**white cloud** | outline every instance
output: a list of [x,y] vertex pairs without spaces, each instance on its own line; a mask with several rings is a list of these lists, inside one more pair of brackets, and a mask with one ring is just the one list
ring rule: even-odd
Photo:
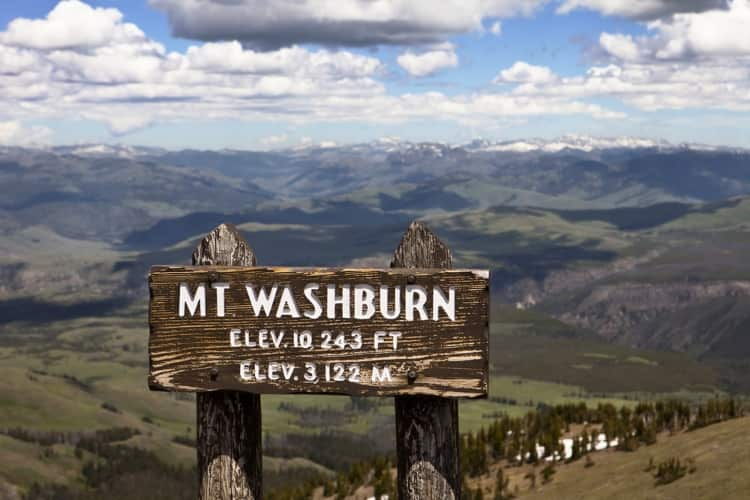
[[491,17],[505,17],[530,14],[549,0],[441,0],[438,5],[432,0],[151,0],[151,4],[166,13],[176,36],[204,41],[237,40],[246,45],[268,49],[307,43],[315,43],[337,46],[362,46],[382,44],[409,45],[442,42],[446,36],[482,30],[482,20]]
[[37,126],[27,127],[21,123],[16,121],[0,121],[0,144],[5,145],[20,145],[24,146],[46,144],[52,133],[50,129],[46,127]]
[[599,42],[603,49],[617,58],[629,61],[634,61],[640,59],[640,50],[638,46],[631,35],[601,33]]
[[577,99],[604,97],[613,97],[629,105],[647,111],[666,109],[720,109],[734,111],[750,111],[750,69],[746,66],[739,67],[720,62],[706,63],[699,65],[686,63],[655,65],[621,61],[616,64],[592,67],[584,75],[559,79],[552,83],[541,85],[520,85],[513,90],[513,94],[530,97],[536,96],[542,99],[560,98]]
[[289,137],[285,134],[281,134],[279,135],[273,135],[264,137],[259,140],[259,142],[262,146],[269,147],[273,147],[281,145],[286,143],[289,141]]
[[[136,27],[123,22],[119,11],[100,16],[101,11],[78,1],[72,0],[67,3],[84,18],[105,28],[112,35],[109,39],[87,36],[75,41],[60,38],[57,33],[73,33],[79,23],[58,6],[43,20],[27,20],[23,23],[11,22],[9,30],[0,33],[0,117],[75,117],[93,119],[106,123],[114,134],[123,134],[145,127],[156,121],[171,121],[193,116],[211,119],[246,113],[249,117],[276,114],[299,118],[325,112],[316,107],[315,96],[324,96],[332,100],[350,95],[366,96],[383,93],[383,85],[374,79],[384,68],[378,59],[345,51],[311,50],[295,47],[264,53],[245,49],[237,42],[212,43],[191,47],[184,53],[167,53],[161,45],[148,38]],[[92,25],[86,28],[91,34],[103,31]],[[53,34],[46,45],[39,41],[47,39],[48,32]],[[78,46],[86,40],[85,50]]]
[[509,68],[501,71],[493,81],[495,83],[524,83],[537,84],[546,83],[554,81],[557,78],[550,68],[540,66],[532,65],[522,61],[518,61]]
[[631,106],[647,111],[663,109],[720,109],[734,111],[750,111],[750,69],[746,66],[732,66],[720,61],[698,65],[687,63],[654,65],[630,62],[623,60],[608,65],[591,67],[584,75],[562,78],[556,81],[540,85],[520,84],[513,91],[514,95],[547,99],[558,98],[571,100],[601,97],[613,97]]
[[298,47],[283,48],[272,52],[260,52],[244,49],[237,41],[207,43],[201,46],[191,46],[187,52],[187,58],[191,68],[211,72],[245,74],[306,74],[312,76],[351,77],[355,78],[372,76],[383,69],[382,64],[375,58],[365,57],[342,51],[336,52],[320,51],[314,52]]
[[496,36],[500,36],[502,32],[502,25],[500,21],[497,21],[492,24],[490,31],[491,33]]
[[446,43],[434,47],[430,50],[417,54],[411,51],[408,51],[398,56],[397,63],[412,76],[420,77],[429,75],[441,69],[458,66],[458,57],[455,52],[453,44]]
[[[38,29],[69,33],[79,24],[71,17],[49,15],[43,23],[14,24],[12,37],[9,30],[0,34],[0,121],[21,122],[33,120],[78,119],[100,121],[118,136],[155,124],[194,120],[222,120],[271,121],[290,125],[338,122],[398,123],[437,120],[482,127],[515,117],[562,115],[582,115],[599,119],[621,118],[623,114],[585,101],[588,95],[577,90],[586,82],[573,83],[558,92],[554,85],[560,78],[549,69],[520,62],[498,75],[503,81],[519,84],[510,90],[491,87],[471,93],[414,92],[397,95],[388,93],[382,79],[386,74],[383,63],[375,57],[342,50],[316,50],[295,46],[264,52],[250,49],[238,41],[212,42],[191,46],[183,52],[169,52],[135,26],[128,28],[120,13],[98,16],[98,10],[75,0],[84,17],[107,27],[110,37],[95,39],[58,41],[55,49],[38,41],[46,38]],[[422,53],[403,54],[399,61],[410,74],[424,75],[459,63],[452,44],[427,45]],[[589,87],[596,89],[594,76],[587,77]],[[95,25],[88,28],[93,33],[100,32]]]
[[88,116],[104,123],[108,126],[113,135],[123,135],[146,128],[153,123],[153,119],[149,116],[135,113],[102,114],[99,110],[91,112]]
[[[750,38],[747,34],[747,28],[750,24],[750,0],[732,0],[728,5],[729,10],[712,10],[696,14],[675,14],[671,18],[647,23],[649,34],[635,37],[630,35],[614,33],[602,33],[599,40],[600,46],[608,56],[608,63],[591,67],[582,75],[562,78],[544,83],[529,84],[522,78],[514,78],[519,84],[512,92],[516,95],[536,96],[542,99],[560,98],[577,99],[612,97],[628,105],[645,111],[693,109],[710,109],[743,112],[750,112]],[[506,78],[512,80],[509,69]],[[497,78],[503,80],[504,71]]]
[[77,0],[66,0],[58,3],[45,19],[32,19],[18,18],[10,22],[6,30],[0,38],[0,42],[7,45],[46,50],[80,48],[94,48],[106,45],[116,40],[120,42],[143,37],[143,33],[134,25],[129,23],[122,23],[122,15],[119,10],[112,8],[93,8]]
[[673,61],[738,57],[750,57],[750,36],[747,31],[750,24],[750,0],[731,0],[726,4],[728,9],[707,11],[699,14],[676,14],[669,19],[652,21],[645,24],[649,31],[648,35],[636,37],[621,34],[601,33],[600,44],[605,51],[616,58],[631,61]]
[[649,29],[658,33],[655,37],[644,39],[643,44],[649,46],[657,58],[668,59],[692,57],[733,57],[750,55],[750,0],[730,0],[728,10],[716,10],[699,14],[680,14],[667,21],[655,21],[649,24]]
[[561,14],[566,14],[577,9],[584,9],[593,10],[609,16],[621,16],[639,19],[652,19],[668,17],[677,13],[698,13],[713,9],[726,7],[726,0],[563,0],[557,11]]
[[[622,118],[626,115],[590,101],[606,97],[642,110],[695,108],[750,112],[750,39],[744,30],[750,23],[750,0],[733,0],[728,9],[675,15],[645,24],[649,31],[643,36],[604,32],[598,41],[607,58],[575,76],[560,76],[547,67],[520,61],[500,71],[494,81],[505,86],[448,94],[418,90],[400,95],[389,93],[384,82],[388,71],[378,57],[344,50],[315,50],[295,45],[265,52],[249,48],[246,39],[200,43],[178,52],[170,52],[129,22],[115,9],[94,8],[76,0],[58,4],[45,19],[12,21],[0,36],[0,142],[25,143],[44,140],[50,133],[49,129],[22,125],[33,121],[63,118],[93,120],[106,124],[113,134],[125,134],[154,124],[194,120],[225,120],[271,121],[289,125],[337,122],[399,123],[438,120],[485,129],[501,122],[536,116],[576,115],[598,119]],[[475,15],[462,20],[450,19],[429,3],[376,0],[325,3],[308,0],[280,0],[268,9],[287,9],[301,16],[311,5],[320,6],[326,27],[339,20],[350,29],[368,8],[377,29],[367,35],[387,37],[382,43],[394,43],[400,37],[413,42],[408,30],[393,22],[395,13],[425,25],[412,35],[441,40],[459,25],[480,31],[483,19],[530,12],[544,0],[528,3],[467,1]],[[405,51],[396,61],[414,76],[427,75],[459,63],[452,44],[431,43]],[[231,3],[248,8],[250,0],[186,0],[185,6],[200,4],[219,11]],[[450,0],[447,9],[458,9],[458,0]],[[271,5],[257,0],[252,5]]]
[[623,118],[623,113],[612,112],[599,106],[569,99],[564,96],[541,97],[487,92],[468,95],[448,96],[439,92],[426,92],[419,94],[407,94],[400,96],[386,96],[367,103],[367,110],[371,112],[380,109],[379,120],[394,121],[413,119],[435,120],[436,118],[455,121],[466,124],[485,123],[510,117],[524,117],[548,115],[565,115],[582,114],[602,119]]

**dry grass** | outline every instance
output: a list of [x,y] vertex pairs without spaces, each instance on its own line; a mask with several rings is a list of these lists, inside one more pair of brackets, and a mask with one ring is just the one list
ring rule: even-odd
[[[507,468],[504,473],[510,478],[511,492],[518,485],[519,498],[531,500],[539,499],[580,500],[590,499],[625,500],[647,499],[652,500],[681,500],[742,499],[750,497],[750,417],[745,417],[704,428],[671,436],[661,435],[657,444],[640,448],[634,452],[622,452],[610,450],[591,454],[595,466],[585,468],[583,460],[555,466],[557,471],[550,483],[543,485],[540,476],[541,466],[536,468],[537,480],[535,489],[529,489],[529,480],[523,478],[533,467],[529,466]],[[652,457],[656,464],[671,457],[677,457],[683,460],[693,458],[698,470],[670,484],[662,486],[655,486],[652,474],[644,470]],[[472,488],[481,484],[486,498],[491,498],[494,487],[494,478],[499,465],[495,465],[488,475],[469,482]]]

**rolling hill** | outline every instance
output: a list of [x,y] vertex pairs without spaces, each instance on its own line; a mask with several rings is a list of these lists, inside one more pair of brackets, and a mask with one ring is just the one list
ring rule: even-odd
[[[745,257],[750,245],[750,152],[649,144],[594,147],[578,144],[446,144],[381,143],[268,152],[226,151],[169,151],[151,148],[65,147],[45,149],[0,148],[0,235],[0,359],[5,371],[0,386],[0,430],[21,429],[18,435],[0,434],[0,462],[15,465],[0,471],[0,491],[27,490],[36,482],[79,485],[89,454],[76,455],[75,439],[130,428],[122,443],[148,454],[140,458],[174,467],[163,472],[176,491],[193,462],[194,400],[146,390],[146,271],[151,264],[186,264],[196,241],[220,222],[233,222],[246,235],[263,265],[386,266],[408,222],[422,218],[454,250],[457,266],[492,268],[491,398],[460,405],[462,431],[479,429],[500,414],[522,415],[542,404],[583,401],[631,405],[639,399],[676,397],[695,402],[727,393],[749,394],[750,265]],[[392,434],[393,409],[389,399],[372,404],[347,398],[295,396],[292,406],[284,398],[264,397],[264,431],[276,437],[266,446],[270,469],[304,478],[348,468],[365,449],[382,456],[393,452],[395,443],[367,436]],[[553,490],[563,498],[574,488],[562,467]],[[71,439],[47,443],[55,433],[63,433]],[[604,471],[610,458],[601,458],[593,469]],[[635,472],[635,461],[621,466]],[[624,494],[613,485],[611,495]]]
[[[699,499],[703,500],[735,498],[744,498],[750,489],[750,478],[746,473],[747,464],[750,459],[750,444],[745,430],[750,423],[746,417],[671,437],[664,437],[655,445],[640,448],[633,452],[623,452],[609,451],[593,455],[593,466],[587,467],[584,460],[558,466],[553,481],[530,490],[528,480],[523,480],[526,470],[510,470],[512,485],[519,484],[519,499],[610,499],[634,500],[639,499]],[[667,485],[657,486],[652,474],[646,470],[651,460],[658,463],[673,457],[693,458],[696,471]],[[482,483],[489,486],[492,480],[488,479]]]

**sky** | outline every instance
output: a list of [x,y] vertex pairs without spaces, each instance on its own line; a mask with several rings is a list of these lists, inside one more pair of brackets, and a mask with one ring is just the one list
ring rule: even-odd
[[567,135],[623,136],[750,148],[750,0],[406,0],[3,0],[0,10],[0,144],[23,146],[104,143],[203,149],[276,149],[308,144],[346,144],[388,138],[458,144],[481,138],[496,142],[529,138],[550,139]]

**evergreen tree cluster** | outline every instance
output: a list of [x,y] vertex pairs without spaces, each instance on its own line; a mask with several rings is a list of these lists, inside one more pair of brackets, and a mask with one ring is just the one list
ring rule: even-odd
[[[716,398],[696,405],[677,400],[638,403],[634,408],[624,406],[619,409],[608,403],[589,408],[585,403],[544,406],[521,417],[510,417],[505,415],[475,433],[465,433],[461,439],[461,460],[462,474],[472,477],[486,474],[492,462],[504,459],[515,464],[529,463],[538,464],[549,456],[559,460],[563,455],[562,437],[570,431],[571,424],[584,427],[573,440],[571,461],[584,457],[594,446],[599,434],[605,434],[608,443],[616,440],[618,450],[632,451],[643,445],[655,444],[658,433],[689,430],[741,416],[741,404],[733,399],[720,399]],[[538,454],[538,445],[543,448],[543,457]]]
[[335,479],[326,479],[322,481],[316,478],[312,478],[303,484],[294,487],[280,488],[269,491],[266,497],[270,500],[295,500],[312,497],[314,490],[322,484],[324,489],[323,494],[327,497],[333,496],[337,499],[342,499],[354,493],[361,486],[373,486],[376,499],[385,494],[391,499],[396,499],[396,483],[390,471],[394,466],[391,460],[385,457],[378,458],[353,464],[347,472],[339,473]]
[[97,431],[73,432],[49,431],[27,429],[19,427],[14,428],[0,429],[0,434],[6,435],[15,439],[27,442],[34,443],[44,446],[50,446],[56,444],[66,444],[76,446],[89,446],[93,443],[109,443],[117,441],[123,441],[141,433],[137,429],[125,427],[119,427],[96,430]]
[[685,475],[694,473],[696,469],[695,463],[693,459],[689,458],[683,461],[676,457],[672,457],[659,463],[658,466],[653,466],[653,461],[649,462],[650,470],[655,469],[654,476],[656,486],[665,485],[673,482],[685,476]]
[[[630,451],[656,442],[658,433],[688,431],[741,416],[745,410],[738,400],[716,398],[696,405],[677,400],[640,403],[632,407],[617,408],[609,403],[590,408],[584,403],[551,406],[543,405],[521,417],[502,416],[480,430],[463,434],[460,440],[460,460],[463,490],[460,498],[471,500],[484,497],[481,489],[471,489],[468,479],[489,474],[491,465],[501,461],[510,466],[525,464],[544,464],[539,473],[539,483],[553,480],[556,465],[547,458],[560,459],[563,455],[562,436],[571,436],[571,426],[580,428],[573,440],[571,461],[586,457],[587,465],[593,463],[588,455],[600,433],[605,434],[608,442],[617,439],[619,450]],[[137,430],[124,427],[77,433],[44,432],[17,428],[0,430],[1,434],[48,447],[58,444],[75,446],[75,456],[83,462],[81,486],[33,485],[24,497],[29,500],[64,500],[68,498],[159,499],[181,498],[194,494],[196,469],[175,467],[163,463],[154,453],[129,446],[123,442],[138,434]],[[392,500],[396,498],[396,484],[391,472],[394,467],[393,459],[385,456],[376,456],[354,463],[346,469],[335,466],[341,461],[331,460],[330,467],[342,471],[334,479],[318,473],[296,477],[296,486],[268,487],[265,497],[272,500],[309,498],[316,488],[323,486],[327,496],[343,499],[362,486],[372,486],[376,496],[387,494]],[[694,470],[694,464],[674,459],[649,467],[658,484],[667,484]],[[508,478],[501,466],[496,475],[495,499],[513,499]],[[331,435],[322,434],[309,443],[324,447],[340,442]],[[526,476],[532,488],[537,485],[537,471]],[[354,452],[358,447],[343,447]],[[334,454],[340,446],[331,446]]]
[[733,399],[713,399],[707,401],[704,405],[700,405],[697,409],[695,417],[691,422],[689,429],[691,430],[738,417],[742,414],[741,404]]

